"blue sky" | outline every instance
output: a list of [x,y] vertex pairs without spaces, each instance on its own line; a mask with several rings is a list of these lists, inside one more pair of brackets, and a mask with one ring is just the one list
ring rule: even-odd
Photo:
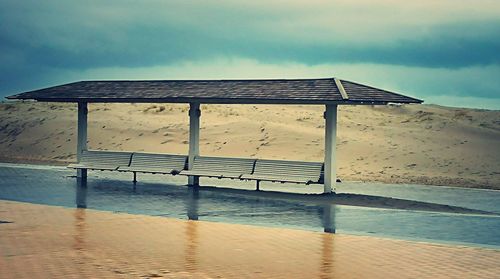
[[217,1],[149,1],[145,0],[67,1],[0,0],[0,96],[53,85],[87,79],[196,79],[337,77],[367,84],[424,99],[428,103],[456,106],[500,109],[500,1],[444,0],[401,1],[389,0],[379,1],[359,0],[325,1],[321,0]]

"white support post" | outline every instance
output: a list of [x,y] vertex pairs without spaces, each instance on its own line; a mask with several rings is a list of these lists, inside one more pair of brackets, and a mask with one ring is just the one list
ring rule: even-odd
[[335,156],[336,154],[337,114],[337,105],[327,104],[326,106],[326,110],[324,115],[325,119],[325,155],[324,178],[324,193],[331,193],[334,188],[335,190],[336,180],[336,160]]
[[[83,150],[87,150],[87,122],[88,108],[86,102],[78,102],[78,106],[77,139],[77,161],[80,162]],[[77,169],[77,178],[87,178],[87,169]]]
[[[199,138],[200,128],[200,120],[201,112],[199,103],[190,103],[189,116],[190,123],[189,126],[189,148],[188,165],[188,169],[191,170],[193,166],[195,156],[199,156],[199,142],[200,136]],[[199,186],[199,177],[193,176],[188,176],[188,186]]]

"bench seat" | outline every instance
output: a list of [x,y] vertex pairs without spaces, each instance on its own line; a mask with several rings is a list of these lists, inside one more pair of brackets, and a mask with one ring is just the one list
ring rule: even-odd
[[173,174],[177,172],[177,170],[171,169],[165,169],[161,168],[156,169],[148,168],[128,167],[120,167],[119,166],[118,171],[125,172],[138,172],[142,173],[161,174]]
[[164,154],[142,153],[133,153],[131,162],[129,166],[123,166],[118,168],[118,171],[135,172],[147,173],[160,174],[177,174],[184,169],[187,161],[187,156],[180,155]]
[[301,177],[279,176],[273,175],[275,176],[255,175],[249,174],[251,175],[242,175],[239,179],[246,180],[251,180],[268,181],[273,182],[290,183],[307,184],[317,183],[317,179],[316,181],[314,181],[310,179]]
[[198,171],[193,171],[185,170],[181,172],[182,175],[193,176],[207,177],[216,178],[227,178],[238,179],[240,178],[242,174],[237,173],[233,174],[227,173],[222,174],[217,172],[212,172],[206,171],[208,172]]
[[191,170],[185,170],[180,172],[181,175],[196,176],[201,177],[224,178],[229,178],[238,179],[244,174],[251,174],[254,167],[255,159],[240,158],[206,157],[196,156],[194,159],[193,166]]
[[286,161],[278,160],[262,160],[258,159],[255,164],[254,173],[242,175],[240,179],[249,180],[278,182],[301,183],[306,184],[321,183],[322,181],[323,163],[319,162]]
[[129,166],[132,155],[133,154],[130,152],[110,151],[84,150],[82,154],[78,163],[68,165],[68,168],[79,169],[104,170],[108,170],[112,171],[117,169],[122,166]]
[[108,170],[113,171],[118,169],[118,167],[116,166],[95,165],[87,164],[71,164],[67,166],[69,167],[67,168],[80,169],[84,169],[103,170]]
[[79,163],[73,164],[69,164],[68,168],[79,169],[103,170],[129,172],[134,172],[134,183],[136,180],[136,173],[171,174],[175,175],[177,174],[196,177],[225,178],[257,181],[257,189],[260,181],[267,181],[274,182],[307,184],[323,183],[323,172],[324,164],[320,162],[311,162],[255,159],[195,156],[191,170],[186,170],[188,156],[181,155],[108,151],[87,150],[82,152]]

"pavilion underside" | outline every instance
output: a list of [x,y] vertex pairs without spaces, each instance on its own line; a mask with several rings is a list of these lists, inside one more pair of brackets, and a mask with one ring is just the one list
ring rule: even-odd
[[[210,160],[201,156],[199,151],[201,104],[276,104],[325,105],[325,158],[320,170],[321,176],[315,183],[323,183],[325,193],[330,193],[335,188],[336,178],[336,162],[335,155],[338,105],[383,105],[389,103],[423,103],[421,100],[360,84],[333,78],[325,79],[286,79],[264,80],[171,80],[149,81],[83,81],[22,93],[8,97],[8,99],[29,99],[45,102],[73,102],[78,104],[78,118],[77,167],[78,177],[87,177],[87,169],[94,169],[84,166],[83,162],[91,152],[87,151],[87,125],[88,103],[186,103],[190,104],[189,117],[189,152],[186,157],[185,167],[181,170],[171,170],[165,173],[188,175],[188,185],[194,186],[198,185],[200,176],[226,178],[210,171],[207,167],[214,163]],[[229,178],[256,180],[258,186],[260,181],[268,181],[265,176],[254,173],[258,168],[264,173],[275,168],[277,172],[283,172],[283,177],[296,175],[301,176],[299,172],[316,173],[318,166],[313,163],[308,165],[303,162],[285,163],[289,161],[268,162],[254,158],[252,169],[243,174]],[[215,164],[219,163],[227,169],[244,169],[246,165],[250,166],[252,159],[232,160],[228,158],[220,158]],[[151,164],[155,165],[155,160],[163,160],[169,158],[166,154],[162,159],[152,154]],[[129,165],[122,168],[130,170],[134,154],[130,154]],[[108,155],[99,154],[101,160]],[[294,182],[291,178],[289,181],[275,181],[278,182]],[[202,173],[195,170],[201,167]],[[119,166],[113,170],[121,170]],[[304,180],[308,185],[310,180]]]

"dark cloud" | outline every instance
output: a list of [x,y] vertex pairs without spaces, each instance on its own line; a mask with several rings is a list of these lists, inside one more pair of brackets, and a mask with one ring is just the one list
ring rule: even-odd
[[[2,77],[0,93],[25,87],[29,84],[41,84],[56,73],[108,67],[132,68],[137,67],[163,66],[184,61],[207,61],[219,57],[238,57],[254,59],[261,62],[279,64],[292,62],[308,65],[366,63],[412,67],[456,69],[496,65],[500,65],[500,20],[488,18],[481,20],[475,18],[419,25],[394,22],[385,23],[360,21],[347,28],[341,23],[348,21],[344,18],[337,20],[338,12],[334,10],[330,13],[320,5],[314,8],[309,5],[303,9],[297,4],[286,7],[271,5],[239,6],[229,1],[221,1],[219,6],[212,3],[196,3],[188,1],[148,1],[139,3],[135,1],[92,1],[88,2],[26,1],[3,1],[0,5],[0,73]],[[487,91],[475,91],[478,96],[492,96],[489,86]],[[387,12],[374,10],[373,14]],[[356,19],[356,12],[350,15]],[[316,13],[321,20],[315,20]]]
[[[461,22],[432,25],[423,36],[416,27],[401,27],[401,34],[385,34],[378,30],[379,41],[370,36],[355,38],[359,28],[366,28],[366,24],[353,25],[350,33],[334,32],[312,35],[315,29],[310,26],[293,30],[283,23],[285,16],[256,9],[250,11],[223,6],[215,13],[213,7],[205,13],[202,9],[208,6],[182,5],[172,1],[172,9],[153,0],[156,10],[148,8],[139,13],[133,8],[142,9],[139,5],[127,6],[118,1],[113,5],[91,2],[97,6],[73,5],[54,5],[42,6],[38,3],[3,5],[0,22],[0,35],[1,49],[4,54],[17,53],[22,63],[62,68],[88,68],[117,66],[128,67],[163,65],[181,60],[195,60],[219,56],[235,56],[275,62],[293,61],[310,65],[329,63],[375,63],[431,67],[445,67],[452,68],[496,64],[500,63],[500,20],[479,22]],[[324,26],[319,21],[315,30],[323,30]],[[259,14],[267,14],[270,18],[264,20]],[[257,24],[255,20],[262,20],[268,24]],[[337,22],[332,19],[333,31]],[[301,17],[291,20],[301,22]],[[407,36],[413,32],[416,36]],[[181,10],[175,14],[175,9]]]
[[[184,60],[200,60],[220,56],[229,56],[246,57],[274,63],[290,61],[311,65],[330,63],[375,63],[427,67],[457,68],[500,63],[500,35],[500,21],[492,23],[476,24],[479,29],[494,26],[486,36],[447,33],[451,26],[442,27],[436,26],[426,37],[397,40],[388,44],[356,43],[344,43],[341,38],[333,38],[328,42],[317,42],[292,38],[283,38],[275,37],[263,30],[259,31],[240,29],[245,36],[236,33],[234,37],[223,34],[205,32],[202,27],[198,28],[167,25],[154,26],[150,24],[137,24],[107,31],[105,25],[102,31],[91,31],[80,26],[74,29],[74,34],[60,39],[58,33],[51,37],[35,38],[33,42],[28,35],[20,37],[19,34],[31,32],[10,27],[8,32],[0,31],[1,50],[4,54],[20,57],[18,62],[33,65],[41,65],[59,68],[81,69],[100,67],[137,67],[163,65]],[[455,26],[455,30],[463,30],[463,23]]]

